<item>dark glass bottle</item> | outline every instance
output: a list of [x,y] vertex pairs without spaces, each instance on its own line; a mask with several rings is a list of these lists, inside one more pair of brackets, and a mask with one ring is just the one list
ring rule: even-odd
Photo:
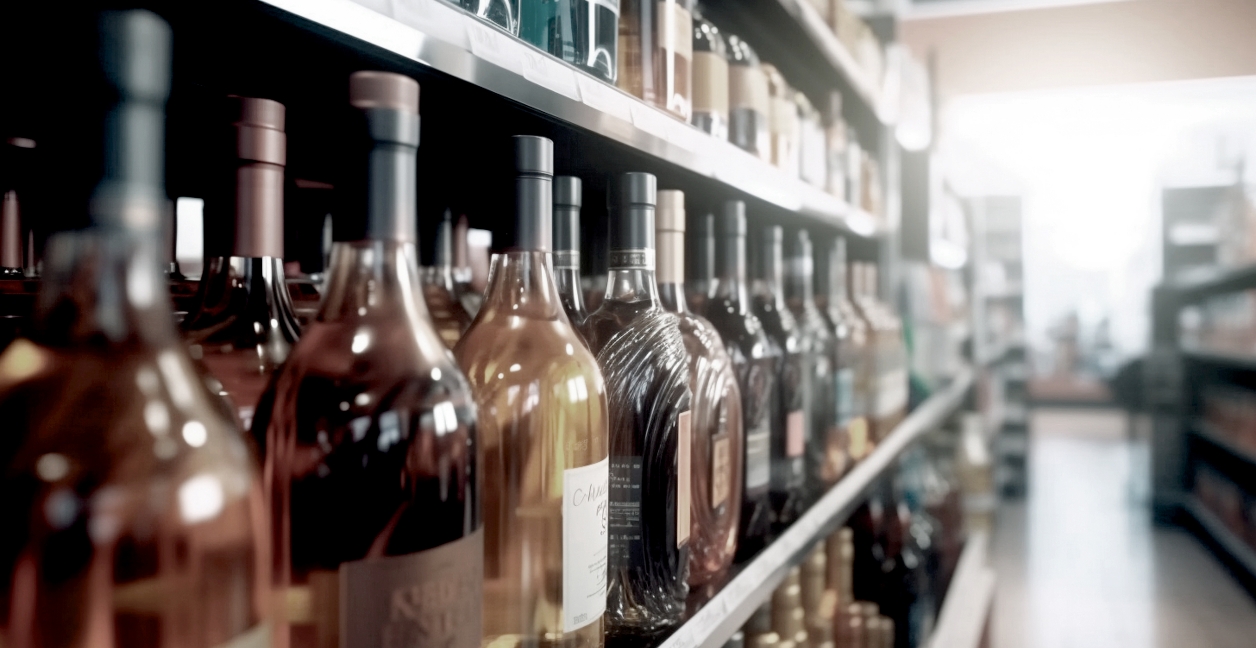
[[564,314],[550,266],[553,145],[546,137],[516,136],[516,241],[507,251],[494,255],[484,306],[454,352],[469,379],[477,401],[479,430],[484,448],[485,643],[599,648],[603,642],[606,599],[608,471],[608,419],[604,382],[595,361]]
[[619,12],[619,4],[593,0],[521,0],[519,37],[548,53],[613,84],[616,78],[616,47]]
[[301,333],[284,276],[284,166],[286,161],[285,108],[281,103],[265,99],[234,97],[228,99],[233,144],[210,201],[206,228],[214,235],[206,237],[214,254],[207,261],[204,277],[199,284],[195,305],[181,325],[193,357],[201,360],[235,408],[243,428],[250,427],[255,409],[274,372],[285,361]]
[[[362,173],[344,179],[346,211],[364,213],[368,239],[335,245],[321,309],[276,376],[255,417],[254,434],[264,445],[272,524],[276,531],[273,556],[276,597],[289,602],[287,617],[275,627],[278,641],[295,647],[407,643],[418,637],[455,648],[479,648],[481,640],[482,533],[480,503],[479,448],[474,405],[468,383],[435,331],[421,296],[415,244],[419,85],[411,79],[391,73],[359,71],[350,77],[349,101],[361,114]],[[422,594],[434,591],[446,593],[438,598]]]
[[857,312],[848,297],[848,289],[845,239],[837,236],[826,254],[817,257],[824,266],[817,274],[816,302],[831,322],[838,342],[838,364],[836,385],[839,426],[844,430],[847,447],[851,461],[856,462],[864,458],[872,449],[870,419],[871,387],[875,369],[871,335],[867,324]]
[[553,257],[554,273],[560,300],[571,323],[578,329],[582,327],[589,314],[585,306],[580,273],[580,211],[582,203],[582,183],[579,177],[559,176],[554,179],[553,194],[553,238],[554,248]]
[[752,293],[755,313],[762,323],[769,338],[782,354],[778,369],[776,386],[778,395],[772,415],[772,470],[771,487],[774,523],[778,530],[794,522],[806,508],[806,478],[804,452],[810,436],[808,423],[811,419],[811,357],[806,338],[785,302],[783,286],[782,231],[780,226],[764,227],[759,245]]
[[99,17],[98,61],[104,69],[91,97],[103,110],[84,119],[103,117],[103,154],[94,162],[100,171],[89,205],[92,227],[55,236],[49,240],[45,279],[31,337],[14,341],[0,358],[0,419],[5,422],[0,454],[0,643],[6,646],[118,646],[137,647],[254,645],[267,643],[273,619],[266,560],[269,542],[261,477],[243,436],[201,379],[175,329],[164,274],[160,215],[164,201],[164,117],[171,76],[171,30],[159,17],[146,11],[106,12]]
[[694,18],[693,50],[693,112],[690,122],[701,130],[721,140],[727,140],[729,135],[729,69],[727,45],[721,31],[695,11]]
[[770,134],[768,121],[770,98],[767,77],[762,68],[757,54],[746,42],[736,35],[728,35],[729,67],[729,141],[740,148],[756,155],[765,161],[771,162]]
[[585,322],[586,337],[606,380],[610,418],[610,532],[607,628],[609,636],[650,636],[677,625],[684,611],[687,587],[690,522],[689,465],[681,460],[679,449],[690,446],[690,399],[688,359],[675,315],[661,308],[655,277],[654,223],[656,196],[656,177],[645,173],[626,173],[613,181],[609,204],[611,210],[607,289],[602,305]]
[[728,201],[719,219],[716,252],[716,279],[705,315],[720,334],[732,359],[742,399],[743,429],[745,437],[742,504],[739,526],[737,561],[743,561],[758,553],[767,543],[771,531],[772,517],[769,493],[771,470],[771,421],[778,394],[776,387],[777,366],[781,360],[781,353],[770,341],[759,319],[753,314],[747,286],[745,204],[741,201]]
[[464,307],[459,297],[459,288],[455,282],[453,264],[453,227],[450,211],[446,210],[442,221],[438,227],[435,244],[433,265],[421,268],[420,273],[424,299],[436,331],[449,349],[453,349],[462,335],[470,325],[473,317]]
[[689,241],[688,267],[685,286],[686,296],[693,311],[697,313],[705,313],[715,282],[715,216],[709,213],[693,219]]
[[812,244],[807,230],[799,230],[792,239],[786,273],[786,298],[789,309],[794,316],[808,348],[812,399],[811,403],[810,438],[805,450],[809,502],[813,501],[830,488],[845,471],[848,462],[844,436],[838,421],[836,376],[837,356],[837,340],[815,303],[813,285],[814,268]]
[[684,234],[685,222],[684,193],[674,190],[660,190],[656,227],[659,290],[663,308],[676,314],[689,360],[691,400],[691,448],[689,452],[692,500],[689,585],[695,588],[720,581],[734,559],[741,505],[740,500],[744,438],[741,398],[733,365],[718,332],[708,321],[689,310],[684,289]]

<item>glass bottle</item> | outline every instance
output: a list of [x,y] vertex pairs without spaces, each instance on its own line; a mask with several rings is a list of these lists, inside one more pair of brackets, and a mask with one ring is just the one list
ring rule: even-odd
[[692,234],[689,238],[689,248],[687,280],[685,286],[686,295],[692,311],[696,313],[705,313],[715,281],[715,217],[709,213],[698,217],[693,220]]
[[199,283],[195,304],[181,325],[192,356],[201,361],[233,405],[244,429],[250,427],[254,411],[273,373],[283,364],[301,333],[284,275],[284,166],[286,162],[285,109],[281,103],[265,99],[234,97],[228,99],[232,127],[231,154],[208,205],[207,221],[218,236],[207,237],[209,244],[225,246],[207,260],[204,277]]
[[471,323],[472,317],[464,307],[458,295],[459,291],[454,279],[453,264],[453,229],[450,212],[447,208],[437,230],[433,265],[421,268],[420,273],[424,300],[433,323],[438,334],[447,347],[452,350]]
[[23,246],[22,226],[18,196],[16,190],[10,189],[3,192],[3,201],[0,210],[0,280],[9,279],[21,280],[24,276]]
[[760,64],[757,54],[746,42],[736,35],[728,35],[729,64],[729,140],[735,145],[759,157],[765,161],[771,162],[771,144],[768,118],[770,101],[767,78]]
[[99,181],[90,200],[91,227],[50,238],[44,283],[31,337],[13,342],[0,357],[0,415],[6,423],[0,459],[0,508],[5,524],[0,550],[0,642],[7,646],[125,646],[129,647],[255,645],[268,641],[272,600],[266,581],[269,546],[261,478],[242,434],[204,385],[174,327],[164,274],[160,215],[164,199],[164,115],[170,84],[171,29],[147,10],[100,13],[98,55],[104,73],[99,85],[104,119]]
[[877,269],[874,263],[857,264],[857,271],[852,280],[857,282],[860,287],[855,293],[856,303],[872,326],[873,330],[876,361],[876,376],[874,404],[874,438],[879,441],[885,438],[905,416],[908,396],[906,354],[902,331],[902,323],[889,306],[877,299]]
[[[401,75],[366,71],[350,76],[349,99],[362,117],[363,173],[338,184],[365,214],[367,239],[335,245],[321,309],[273,381],[254,420],[254,435],[264,447],[269,503],[275,535],[273,573],[277,597],[288,601],[287,616],[276,625],[277,643],[290,646],[382,645],[409,641],[418,636],[456,648],[478,648],[481,640],[481,592],[483,552],[479,484],[480,450],[470,387],[434,329],[421,296],[415,245],[417,152],[419,138],[418,83]],[[423,595],[431,590],[447,593],[439,598]]]
[[517,177],[516,228],[518,239],[510,250],[494,256],[485,302],[472,326],[455,349],[456,358],[469,379],[479,409],[478,425],[484,451],[485,643],[507,639],[527,645],[601,647],[606,599],[608,476],[608,423],[605,387],[596,363],[565,315],[550,264],[553,161],[553,142],[543,137],[517,136],[515,140]]
[[683,191],[661,190],[658,194],[656,236],[660,298],[664,309],[676,314],[688,356],[691,403],[690,429],[692,445],[690,451],[692,487],[689,586],[696,588],[711,583],[718,583],[731,564],[735,553],[739,519],[744,437],[741,398],[732,362],[717,331],[708,321],[689,310],[684,289],[685,210]]
[[453,276],[458,298],[463,308],[470,317],[474,318],[483,302],[483,294],[477,290],[473,284],[474,275],[470,259],[469,234],[469,222],[465,214],[460,216],[453,229]]
[[610,530],[607,629],[609,636],[650,636],[675,626],[684,612],[687,586],[690,519],[689,465],[682,455],[690,446],[690,399],[688,361],[676,316],[662,308],[655,279],[654,223],[656,196],[656,177],[646,173],[626,173],[612,182],[607,291],[601,305],[585,322],[586,337],[606,380],[610,418]]
[[570,322],[578,331],[589,315],[585,305],[580,273],[580,211],[582,203],[582,183],[579,177],[559,176],[554,179],[553,190],[553,264],[559,299]]
[[692,72],[694,24],[691,0],[655,0],[657,21],[655,49],[656,102],[658,106],[686,122],[691,119],[693,108],[692,96],[693,90]]
[[618,47],[621,3],[616,0],[577,0],[577,32],[578,50],[583,63],[578,66],[609,83],[617,82],[619,52]]
[[846,187],[847,147],[847,126],[842,115],[842,97],[839,91],[832,91],[829,95],[829,100],[825,114],[824,125],[826,156],[826,179],[824,184],[826,191],[844,201],[847,197]]
[[864,323],[851,309],[846,297],[845,240],[837,236],[826,251],[816,254],[815,301],[817,308],[827,321],[836,344],[836,355],[834,383],[835,395],[834,402],[838,431],[847,462],[837,479],[852,465],[870,452],[864,387],[869,369],[868,332]]
[[649,103],[658,103],[655,73],[655,33],[657,24],[655,0],[620,0],[620,18],[618,28],[618,72],[616,83],[619,88]]
[[462,8],[478,17],[493,23],[515,36],[520,36],[520,0],[456,0]]
[[811,399],[811,355],[807,339],[786,304],[783,290],[782,231],[781,226],[769,226],[762,230],[752,291],[754,310],[772,343],[781,352],[781,360],[777,366],[777,399],[772,414],[772,465],[771,490],[774,524],[777,529],[782,529],[798,518],[806,508],[806,494],[804,450],[810,441]]
[[705,19],[695,10],[693,20],[693,50],[692,73],[693,79],[692,116],[689,121],[701,130],[721,140],[727,140],[729,136],[729,68],[727,46],[720,30],[713,24]]
[[786,298],[789,309],[795,318],[810,350],[811,386],[813,396],[810,422],[810,441],[805,449],[807,481],[810,501],[814,501],[836,483],[848,466],[846,440],[838,420],[836,374],[838,341],[815,302],[813,284],[814,268],[812,244],[807,230],[799,230],[792,239],[786,274]]
[[772,164],[782,169],[792,177],[798,177],[798,122],[797,109],[794,99],[794,90],[775,66],[766,63],[762,65],[763,74],[767,77],[769,98],[768,121]]
[[771,503],[769,497],[771,466],[771,420],[778,394],[776,387],[777,366],[781,360],[781,352],[769,340],[761,322],[752,312],[746,277],[746,222],[744,201],[727,201],[718,223],[716,254],[716,279],[704,314],[720,334],[733,363],[742,400],[743,428],[745,438],[742,477],[743,487],[736,560],[743,561],[757,554],[767,543],[771,529]]
[[620,4],[612,0],[522,0],[520,8],[520,37],[527,42],[607,82],[615,83],[617,75],[617,62],[616,58]]

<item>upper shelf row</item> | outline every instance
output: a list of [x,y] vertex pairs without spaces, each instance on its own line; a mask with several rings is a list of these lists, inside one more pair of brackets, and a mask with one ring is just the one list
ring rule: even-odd
[[[880,219],[722,140],[710,136],[656,108],[553,57],[452,6],[436,0],[262,0],[287,14],[348,36],[482,88],[561,121],[595,133],[808,218],[863,236],[877,236],[883,229]],[[805,32],[825,51],[861,97],[876,109],[876,90],[858,72],[853,59],[810,6],[793,0],[778,0],[797,17]]]

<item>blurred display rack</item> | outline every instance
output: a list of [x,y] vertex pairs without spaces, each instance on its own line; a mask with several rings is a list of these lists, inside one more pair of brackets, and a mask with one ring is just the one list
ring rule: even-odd
[[1235,352],[1201,349],[1187,349],[1182,352],[1183,358],[1212,365],[1217,365],[1245,371],[1256,371],[1256,354],[1244,354]]
[[787,13],[793,17],[801,29],[821,53],[848,83],[863,102],[868,106],[881,122],[887,124],[893,120],[889,109],[875,80],[870,78],[860,66],[848,48],[838,38],[819,11],[806,0],[776,0]]
[[1207,449],[1201,455],[1207,463],[1227,474],[1232,480],[1243,483],[1244,488],[1256,487],[1256,453],[1243,448],[1227,439],[1204,420],[1195,420],[1189,432],[1191,437],[1203,443]]
[[722,589],[658,646],[658,648],[722,648],[727,641],[772,594],[791,568],[801,563],[815,544],[834,532],[860,503],[869,489],[892,470],[898,457],[927,433],[936,429],[964,404],[975,378],[971,368],[964,368],[948,385],[924,402],[890,433],[869,456],[859,463],[783,534],[740,570]]
[[1184,512],[1195,525],[1195,529],[1222,559],[1241,583],[1252,593],[1256,593],[1256,551],[1233,533],[1221,520],[1198,500],[1192,496],[1187,498],[1182,508]]
[[815,221],[867,238],[883,234],[882,221],[813,185],[796,178],[729,143],[710,136],[656,108],[560,60],[455,7],[438,0],[260,0],[290,17],[356,45],[352,40],[380,48],[492,92],[561,121],[602,136]]
[[989,541],[987,533],[978,531],[969,535],[946,594],[932,634],[926,644],[925,648],[978,648],[983,645],[996,587],[996,574],[988,564],[988,549]]
[[1164,287],[1172,290],[1181,302],[1192,302],[1204,299],[1210,296],[1235,292],[1256,287],[1256,263],[1226,270],[1196,271],[1186,278],[1164,283]]

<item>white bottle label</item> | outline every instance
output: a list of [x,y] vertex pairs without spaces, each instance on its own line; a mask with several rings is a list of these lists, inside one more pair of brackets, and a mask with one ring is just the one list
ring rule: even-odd
[[609,458],[595,464],[564,470],[563,533],[563,632],[572,632],[593,623],[603,615],[606,605],[609,490]]
[[676,532],[676,546],[680,547],[689,540],[691,523],[691,439],[690,412],[686,411],[678,416],[677,475]]
[[745,490],[750,491],[768,487],[770,478],[770,416],[765,411],[760,418],[759,424],[747,432],[745,438]]

